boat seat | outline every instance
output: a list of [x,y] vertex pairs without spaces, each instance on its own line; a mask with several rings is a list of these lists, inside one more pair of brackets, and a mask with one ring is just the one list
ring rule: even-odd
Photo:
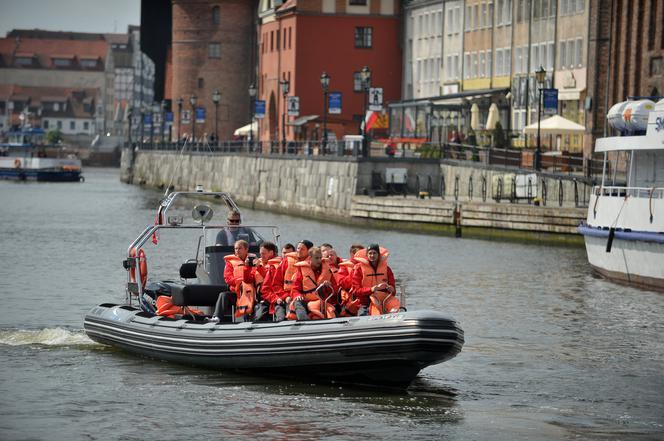
[[215,306],[219,295],[221,292],[228,291],[228,285],[214,285],[192,284],[185,285],[177,283],[172,283],[168,285],[171,287],[172,304],[179,306]]
[[194,259],[190,259],[182,264],[179,271],[180,277],[183,279],[192,279],[197,278],[196,271],[198,262]]

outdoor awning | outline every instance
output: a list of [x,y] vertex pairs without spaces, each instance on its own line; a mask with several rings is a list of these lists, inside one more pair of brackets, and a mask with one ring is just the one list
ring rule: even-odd
[[234,135],[235,136],[248,136],[251,130],[255,136],[257,133],[257,124],[255,121],[251,123],[241,127],[235,130]]
[[[540,121],[540,126],[541,134],[548,135],[579,135],[585,133],[585,127],[558,115],[553,116]],[[538,123],[536,122],[525,127],[523,130],[525,134],[537,134],[538,128]]]
[[303,125],[318,118],[320,116],[316,115],[309,115],[307,116],[303,116],[296,119],[292,121],[286,123],[286,125],[291,126],[298,126],[298,127]]

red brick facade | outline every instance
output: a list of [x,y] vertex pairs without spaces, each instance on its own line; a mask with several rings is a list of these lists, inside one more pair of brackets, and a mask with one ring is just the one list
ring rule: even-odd
[[[213,91],[220,90],[221,98],[218,108],[218,135],[220,139],[230,139],[236,129],[248,123],[250,119],[248,89],[253,77],[254,29],[255,2],[247,0],[172,0],[172,78],[171,96],[176,119],[178,118],[177,99],[183,98],[183,109],[192,110],[188,100],[192,94],[197,96],[197,107],[205,108],[206,122],[196,124],[196,138],[202,138],[204,134],[211,135],[215,132],[215,106],[212,100]],[[192,123],[182,125],[175,122],[174,130],[181,126],[179,136],[192,133]]]
[[[605,135],[607,110],[615,103],[626,100],[628,96],[639,96],[664,95],[664,0],[590,0],[590,20],[588,82],[588,93],[592,100],[592,105],[589,111],[588,124],[589,138],[594,139]],[[589,148],[592,143],[585,143]]]

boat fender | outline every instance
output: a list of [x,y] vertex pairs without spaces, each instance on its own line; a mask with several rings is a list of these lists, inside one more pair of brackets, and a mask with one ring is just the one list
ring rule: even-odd
[[[137,258],[140,271],[141,279],[141,286],[144,287],[147,280],[148,270],[147,266],[147,262],[145,253],[143,249],[139,249],[137,255],[135,247],[130,252],[130,257]],[[136,283],[136,270],[135,266],[129,267],[130,277],[130,282]]]
[[22,163],[20,159],[18,158],[17,157],[14,161],[14,167],[17,168],[17,169],[22,167]]
[[615,233],[615,227],[612,227],[609,229],[609,233],[606,248],[606,253],[610,253],[612,248],[612,244],[614,239]]

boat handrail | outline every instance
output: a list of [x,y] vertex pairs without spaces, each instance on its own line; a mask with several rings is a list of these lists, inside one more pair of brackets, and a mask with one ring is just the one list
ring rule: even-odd
[[167,219],[167,212],[178,198],[188,196],[192,197],[211,196],[222,199],[225,204],[230,211],[235,211],[240,212],[240,209],[228,193],[222,192],[196,191],[186,191],[181,192],[173,192],[167,195],[160,203],[158,211],[163,217],[163,219]]
[[664,199],[664,187],[637,187],[615,186],[602,186],[598,185],[598,186],[593,187],[593,192],[596,196],[619,197],[623,197],[627,196],[637,198],[641,198]]

